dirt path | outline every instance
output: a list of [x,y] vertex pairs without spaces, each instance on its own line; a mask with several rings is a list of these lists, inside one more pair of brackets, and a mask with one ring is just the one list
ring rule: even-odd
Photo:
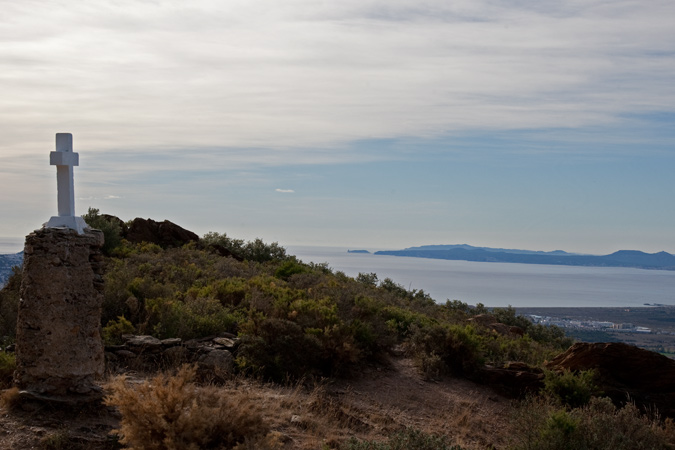
[[[333,447],[351,437],[384,441],[394,432],[410,427],[427,432],[445,435],[465,449],[503,448],[506,441],[507,428],[506,419],[512,403],[488,388],[465,380],[450,378],[438,381],[424,381],[408,358],[397,357],[385,366],[369,366],[364,368],[358,378],[327,383],[315,388],[297,387],[282,387],[240,379],[227,383],[221,389],[241,392],[245,390],[262,405],[265,418],[274,430],[283,435],[284,449],[319,449],[326,444]],[[118,424],[119,417],[108,408],[65,410],[48,406],[35,407],[10,412],[0,408],[0,450],[18,450],[58,448],[97,450],[121,448],[109,434]]]

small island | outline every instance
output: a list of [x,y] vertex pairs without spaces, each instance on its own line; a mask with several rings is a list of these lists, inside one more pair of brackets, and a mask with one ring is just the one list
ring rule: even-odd
[[371,253],[367,250],[359,249],[361,250],[349,250],[346,252],[351,253],[368,254],[370,254]]

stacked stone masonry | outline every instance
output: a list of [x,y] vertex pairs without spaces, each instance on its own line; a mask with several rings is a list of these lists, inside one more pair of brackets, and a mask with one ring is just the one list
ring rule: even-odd
[[104,240],[102,232],[90,229],[80,236],[76,231],[64,228],[44,228],[27,235],[24,252],[23,277],[17,327],[17,368],[14,381],[20,389],[39,395],[50,396],[95,395],[99,390],[94,381],[103,375],[105,365],[100,323],[104,284],[103,279],[103,258],[100,251]]

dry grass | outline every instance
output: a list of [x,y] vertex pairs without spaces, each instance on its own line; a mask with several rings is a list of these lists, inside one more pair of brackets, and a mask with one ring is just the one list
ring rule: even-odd
[[19,404],[20,400],[19,389],[16,387],[12,387],[2,392],[0,396],[0,407],[4,408],[11,411],[13,409]]
[[[217,448],[304,450],[338,450],[353,438],[360,442],[388,442],[391,437],[404,430],[412,430],[444,437],[450,445],[460,444],[463,450],[503,448],[508,431],[504,427],[505,410],[511,408],[508,402],[492,393],[490,389],[461,379],[445,379],[435,382],[424,381],[411,360],[395,358],[389,367],[365,366],[357,378],[338,380],[327,380],[318,384],[300,383],[282,385],[241,377],[230,379],[217,386],[192,381],[194,369],[185,368],[173,375],[136,374],[125,378],[114,378],[107,385],[109,408],[101,408],[98,419],[90,414],[64,416],[61,411],[48,409],[28,413],[20,409],[0,416],[0,450],[24,450],[49,447],[56,448],[69,438],[70,448],[101,450],[119,449],[119,440],[129,448],[140,450],[151,449],[174,449]],[[115,427],[117,432],[106,439],[106,435]],[[79,441],[87,442],[87,446],[75,447]]]
[[111,393],[105,400],[107,405],[117,407],[122,416],[118,432],[122,437],[120,441],[133,450],[197,450],[205,448],[220,449],[271,449],[280,446],[277,437],[263,420],[260,404],[244,391],[234,395],[214,386],[198,386],[192,382],[196,373],[195,366],[183,366],[175,376],[162,374],[134,386],[123,377],[115,378],[110,385]]

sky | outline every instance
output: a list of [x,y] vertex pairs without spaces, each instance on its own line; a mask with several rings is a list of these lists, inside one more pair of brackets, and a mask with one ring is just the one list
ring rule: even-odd
[[605,254],[621,249],[675,252],[675,29],[673,0],[542,0],[390,0],[182,1],[172,0],[0,1],[0,236],[21,238],[57,214],[55,168],[48,163],[56,132],[71,132],[81,163],[75,170],[76,214],[84,214],[90,206],[128,221],[136,217],[169,220],[201,235],[212,230],[246,240],[258,238],[283,245],[314,245],[388,250],[427,244],[455,244]]

